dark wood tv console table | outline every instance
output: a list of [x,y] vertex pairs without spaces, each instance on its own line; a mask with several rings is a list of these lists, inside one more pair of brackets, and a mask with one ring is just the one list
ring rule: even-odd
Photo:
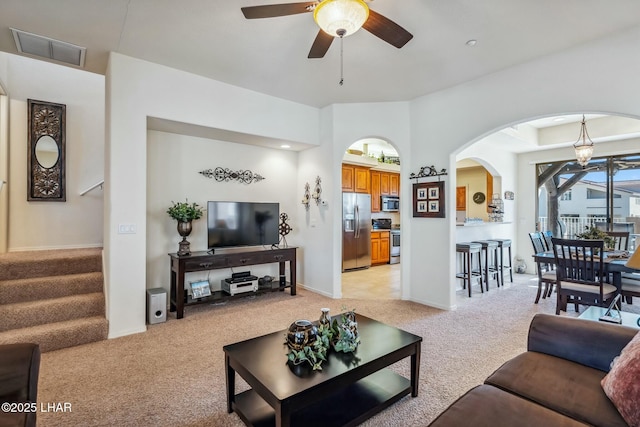
[[[179,256],[175,253],[170,253],[171,280],[170,301],[170,312],[176,312],[177,319],[183,318],[185,306],[212,302],[234,298],[246,297],[257,293],[281,291],[288,287],[292,296],[296,295],[296,247],[271,249],[239,248],[220,249],[212,254],[206,251],[194,252],[186,256]],[[185,294],[185,274],[192,272],[273,263],[279,263],[279,275],[285,275],[285,263],[289,262],[290,277],[286,284],[277,288],[261,289],[255,292],[237,294],[232,296],[223,291],[213,291],[211,296],[197,299],[193,299]]]

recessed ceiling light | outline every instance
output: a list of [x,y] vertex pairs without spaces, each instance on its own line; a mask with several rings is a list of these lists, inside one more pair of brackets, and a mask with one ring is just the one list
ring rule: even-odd
[[473,39],[469,40],[466,43],[467,46],[475,46],[477,44],[477,40]]
[[291,148],[291,146],[287,144],[283,144],[279,147],[283,148],[288,149],[286,148]]

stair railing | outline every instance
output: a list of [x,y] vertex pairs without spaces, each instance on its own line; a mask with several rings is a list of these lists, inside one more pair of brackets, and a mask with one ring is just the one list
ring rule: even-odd
[[101,188],[99,189],[103,189],[104,184],[104,180],[101,180],[101,181],[91,186],[85,190],[80,193],[80,196],[83,196],[89,192],[99,187]]

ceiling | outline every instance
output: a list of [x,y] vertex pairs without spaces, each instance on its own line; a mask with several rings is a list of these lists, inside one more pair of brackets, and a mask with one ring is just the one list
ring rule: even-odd
[[[307,55],[318,30],[311,13],[275,18],[248,20],[243,17],[239,7],[291,2],[280,0],[2,0],[0,19],[0,51],[17,53],[10,27],[86,47],[85,70],[104,75],[110,51],[169,66],[277,97],[316,107],[337,103],[403,101],[456,85],[508,67],[594,40],[640,24],[640,1],[636,0],[402,0],[377,0],[368,2],[371,8],[404,27],[415,36],[401,49],[396,49],[363,29],[344,39],[344,85],[340,87],[340,45],[335,41],[323,59],[307,59]],[[476,46],[467,46],[466,41],[477,40]]]

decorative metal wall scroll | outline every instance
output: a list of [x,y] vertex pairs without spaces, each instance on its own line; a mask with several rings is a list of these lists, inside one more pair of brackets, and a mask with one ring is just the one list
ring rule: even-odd
[[216,181],[221,182],[227,182],[232,180],[236,180],[246,184],[250,184],[254,182],[258,182],[266,178],[249,170],[232,171],[227,168],[216,167],[214,170],[210,169],[198,172],[208,178],[215,178]]
[[280,216],[279,233],[281,237],[280,241],[285,246],[283,247],[288,247],[288,245],[286,241],[286,235],[287,235],[293,230],[287,222],[289,216],[285,213],[281,213]]
[[310,187],[309,182],[305,183],[305,190],[303,196],[302,203],[307,211],[309,208],[311,196],[310,191]]
[[417,183],[413,184],[413,217],[445,218],[445,205],[444,182],[437,182]]
[[446,169],[442,169],[439,173],[433,165],[431,166],[427,166],[421,167],[419,173],[411,173],[409,179],[415,179],[431,177],[439,177],[447,174]]
[[321,184],[321,178],[317,175],[314,191],[311,196],[316,202],[316,205],[320,205],[321,201],[321,195],[322,191]]
[[28,184],[27,201],[66,201],[65,186],[65,157],[66,105],[33,100],[28,99]]

